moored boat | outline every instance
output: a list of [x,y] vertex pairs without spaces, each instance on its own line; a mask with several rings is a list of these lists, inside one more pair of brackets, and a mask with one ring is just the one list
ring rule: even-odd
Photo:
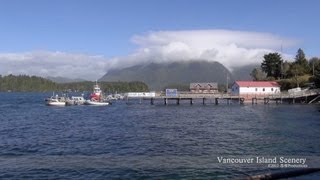
[[105,106],[111,104],[110,102],[106,101],[104,101],[104,99],[103,94],[101,89],[97,83],[97,81],[93,88],[93,92],[90,96],[90,99],[85,101],[84,104],[86,105],[101,106]]
[[51,106],[66,106],[66,104],[68,100],[68,98],[64,97],[60,97],[57,95],[53,96],[55,95],[51,96],[52,97],[48,98],[45,99],[46,105]]

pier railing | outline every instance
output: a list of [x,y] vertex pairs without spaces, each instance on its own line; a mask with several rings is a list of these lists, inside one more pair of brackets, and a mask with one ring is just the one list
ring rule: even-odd
[[311,90],[304,90],[292,93],[284,92],[276,94],[250,94],[234,95],[227,93],[195,93],[191,92],[181,91],[175,94],[166,95],[165,93],[161,92],[154,92],[150,94],[142,93],[138,93],[131,96],[127,95],[126,98],[128,103],[129,98],[139,98],[141,103],[141,100],[149,100],[153,106],[155,100],[163,100],[165,105],[168,104],[168,100],[172,100],[176,101],[176,104],[180,104],[180,101],[183,100],[190,101],[190,104],[193,104],[193,100],[198,99],[202,99],[204,105],[207,99],[213,99],[216,105],[219,104],[219,101],[222,100],[228,104],[231,104],[232,101],[238,101],[240,105],[249,101],[253,104],[258,104],[256,103],[263,101],[265,105],[272,101],[276,103],[276,104],[284,102],[294,103],[298,102],[311,104],[309,103],[317,102],[320,98],[320,89],[313,89]]
[[286,92],[282,92],[278,94],[273,94],[268,96],[268,98],[272,99],[281,98],[296,98],[305,97],[309,96],[320,95],[320,89],[312,89],[310,90],[302,90],[297,92],[291,93]]
[[154,97],[147,97],[143,96],[139,97],[136,96],[136,98],[144,98],[148,99],[152,98],[159,99],[198,99],[202,98],[203,99],[238,99],[242,98],[249,99],[255,98],[256,99],[266,99],[264,98],[273,99],[293,99],[297,98],[313,96],[320,95],[320,89],[310,89],[308,90],[304,90],[292,93],[284,92],[283,92],[276,94],[256,94],[258,95],[252,94],[234,95],[233,95],[229,93],[199,93],[195,93],[187,91],[181,91],[176,94],[176,95],[172,96],[168,96],[163,92],[156,92]]
[[[157,98],[158,97],[163,98],[229,98],[234,99],[249,96],[246,94],[240,96],[224,93],[197,93],[185,92],[181,92],[176,95],[178,96],[171,97],[173,96],[166,97],[166,95],[164,94],[158,94]],[[320,95],[320,89],[314,89],[312,90],[304,90],[297,92],[293,93],[283,92],[276,94],[271,94],[273,95],[267,94],[264,95],[262,94],[257,95],[257,97],[264,98],[276,99],[277,98],[296,98],[309,96]],[[255,96],[251,94],[250,97],[254,97]]]
[[156,93],[156,98],[183,98],[181,99],[186,98],[186,99],[189,98],[209,98],[207,99],[214,98],[228,98],[235,99],[240,98],[240,96],[234,95],[223,93],[194,93],[187,91],[181,91],[175,96],[166,96],[165,93]]

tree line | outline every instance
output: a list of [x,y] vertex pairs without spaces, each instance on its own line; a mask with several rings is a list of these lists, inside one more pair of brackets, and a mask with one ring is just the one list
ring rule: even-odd
[[[135,92],[144,92],[149,91],[149,90],[148,86],[144,83],[139,81],[128,82],[124,82],[118,81],[120,82],[98,82],[102,91],[108,94],[115,93]],[[64,90],[68,90],[85,91],[92,91],[93,87],[93,85],[97,82],[87,81],[83,81],[85,82],[80,82],[66,83],[60,84]]]
[[266,54],[264,55],[263,60],[260,67],[254,68],[250,74],[254,80],[260,81],[263,80],[274,80],[278,81],[283,89],[288,89],[296,87],[302,87],[308,85],[314,85],[320,88],[320,58],[316,57],[311,58],[308,60],[305,55],[304,51],[300,47],[296,54],[294,61],[290,62],[286,60],[283,60],[282,56],[277,52]]
[[[1,76],[0,74],[0,91],[5,92],[9,91],[18,92],[37,92],[60,91],[77,91],[81,92],[86,91],[92,91],[93,85],[97,82],[87,81],[83,82],[65,83],[56,83],[50,80],[40,77],[35,76],[19,75],[15,75]],[[145,83],[136,81],[138,82],[100,82],[98,83],[103,91],[107,93],[111,93],[136,92],[140,91],[144,92],[149,90],[148,86]]]

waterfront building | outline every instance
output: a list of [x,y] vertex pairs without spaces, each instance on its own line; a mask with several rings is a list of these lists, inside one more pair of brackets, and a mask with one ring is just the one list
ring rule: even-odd
[[195,93],[213,93],[218,92],[218,84],[214,82],[210,82],[212,83],[190,83],[190,92]]
[[247,98],[258,97],[264,97],[269,95],[278,94],[282,91],[280,91],[280,86],[277,82],[273,81],[235,81],[231,88],[231,94]]

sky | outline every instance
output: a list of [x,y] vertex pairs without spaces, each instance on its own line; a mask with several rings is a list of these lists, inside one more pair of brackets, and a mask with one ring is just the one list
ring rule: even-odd
[[320,1],[316,0],[216,0],[76,0],[30,0],[26,1],[16,0],[0,0],[0,74],[21,74],[45,76],[59,76],[92,80],[97,79],[113,68],[122,68],[147,62],[169,62],[179,60],[188,60],[203,59],[220,62],[231,70],[236,67],[261,62],[264,54],[271,52],[281,52],[285,59],[292,60],[298,48],[302,48],[308,57],[320,56],[319,36],[320,28],[319,13]]

